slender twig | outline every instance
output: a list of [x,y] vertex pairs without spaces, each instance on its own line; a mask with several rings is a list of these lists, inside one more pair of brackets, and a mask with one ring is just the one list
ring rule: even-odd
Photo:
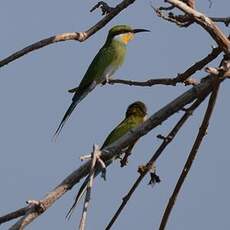
[[230,23],[230,17],[210,17],[211,20],[215,22],[222,22],[223,23],[228,27]]
[[[199,84],[193,87],[163,107],[144,122],[139,126],[123,136],[118,140],[112,144],[102,150],[102,154],[101,159],[105,162],[112,159],[118,155],[124,148],[137,139],[147,134],[151,130],[161,124],[171,116],[180,110],[185,106],[198,98],[202,95],[208,94],[212,90],[213,86],[213,80],[212,76],[208,77]],[[84,177],[88,175],[90,166],[90,160],[82,165],[63,180],[59,185],[46,195],[43,199],[39,201],[43,208],[44,213],[49,207],[69,190],[76,184]],[[43,214],[35,209],[29,209],[23,217],[16,222],[12,229],[19,229],[29,224],[40,215]]]
[[195,109],[200,105],[207,95],[204,95],[206,96],[201,99],[201,98],[193,103],[189,108],[185,110],[185,113],[166,137],[163,138],[163,141],[150,160],[146,163],[145,167],[141,167],[147,170],[141,170],[139,176],[127,194],[123,197],[122,202],[121,204],[112,218],[106,228],[106,230],[109,230],[112,226],[124,208],[136,189],[144,177],[145,177],[149,170],[168,145],[175,137],[178,132],[192,114]]
[[0,61],[0,67],[1,67],[8,64],[13,61],[31,52],[49,45],[54,43],[66,41],[71,40],[82,42],[84,41],[94,34],[102,28],[123,10],[136,1],[134,0],[124,0],[115,7],[102,19],[93,26],[87,30],[83,32],[76,32],[64,33],[52,36],[48,38],[43,39],[28,46],[24,48],[1,60]]
[[216,100],[218,94],[219,86],[219,82],[217,79],[215,88],[214,88],[209,100],[208,106],[206,111],[201,125],[197,136],[191,151],[180,176],[173,192],[170,198],[164,213],[163,216],[160,226],[159,230],[164,230],[168,220],[169,216],[176,201],[176,199],[185,180],[191,168],[193,162],[197,154],[199,148],[206,133],[212,113],[214,109]]
[[131,86],[148,86],[150,87],[154,85],[170,85],[175,86],[176,84],[174,78],[161,78],[157,79],[150,79],[146,81],[135,81],[131,80],[115,79],[109,79],[108,83],[111,84],[123,84]]
[[86,221],[87,214],[90,200],[92,187],[93,185],[93,181],[95,173],[95,167],[97,159],[100,153],[99,146],[95,145],[94,144],[93,148],[91,164],[89,175],[90,179],[88,184],[87,187],[85,198],[84,204],[83,207],[82,217],[81,217],[79,229],[82,230],[84,230],[85,229]]

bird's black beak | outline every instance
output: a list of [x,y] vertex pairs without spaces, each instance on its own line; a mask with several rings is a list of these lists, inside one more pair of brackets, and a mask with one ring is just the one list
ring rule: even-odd
[[133,31],[131,32],[135,33],[146,32],[150,32],[150,30],[144,29],[133,29]]

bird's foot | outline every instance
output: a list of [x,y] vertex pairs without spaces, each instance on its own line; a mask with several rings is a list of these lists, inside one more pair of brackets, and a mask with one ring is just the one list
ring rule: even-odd
[[148,184],[153,186],[154,185],[157,183],[160,183],[161,181],[160,177],[155,173],[151,172],[150,173],[150,180]]
[[120,167],[124,167],[124,166],[128,165],[128,157],[132,154],[130,152],[126,152],[124,156],[120,161]]
[[74,87],[76,88],[69,89],[68,92],[71,93],[75,93],[78,89],[78,87]]
[[161,182],[160,178],[156,173],[156,165],[154,164],[150,167],[149,172],[150,170],[150,180],[148,184],[153,186],[157,183],[160,183]]

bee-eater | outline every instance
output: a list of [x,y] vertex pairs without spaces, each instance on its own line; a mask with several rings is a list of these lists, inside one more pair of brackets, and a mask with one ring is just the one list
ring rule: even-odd
[[[124,120],[117,126],[116,126],[108,136],[102,146],[101,149],[102,150],[111,144],[116,141],[132,129],[135,128],[142,123],[143,123],[147,116],[147,109],[144,103],[140,101],[137,101],[128,106],[125,116]],[[87,177],[80,188],[73,205],[72,206],[67,215],[69,218],[73,210],[85,192],[90,178],[87,175]],[[120,166],[124,166],[127,162],[127,158],[131,153],[132,149],[137,141],[136,139],[134,142],[129,145],[121,152],[126,154],[125,155],[123,159],[125,159],[125,162]],[[95,172],[95,176],[96,176],[101,172],[101,168],[98,167]],[[113,160],[109,160],[111,161],[105,162],[106,166],[110,165],[111,164]]]
[[108,80],[121,65],[124,61],[126,52],[126,47],[129,41],[133,39],[135,33],[144,32],[149,32],[149,30],[141,29],[133,29],[127,25],[117,25],[110,29],[105,43],[99,51],[93,60],[80,83],[78,87],[69,90],[70,93],[74,93],[72,98],[72,102],[65,114],[62,120],[55,133],[55,136],[59,134],[64,125],[79,102],[84,98],[99,84],[107,82]]

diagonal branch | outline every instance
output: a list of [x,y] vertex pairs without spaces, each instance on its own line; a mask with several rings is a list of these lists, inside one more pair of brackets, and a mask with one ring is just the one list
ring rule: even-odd
[[206,97],[201,98],[203,99],[196,100],[188,109],[187,108],[185,113],[177,123],[175,126],[165,138],[163,138],[163,142],[156,151],[152,157],[144,167],[142,167],[146,170],[141,170],[139,176],[131,188],[128,192],[123,198],[121,204],[114,215],[105,229],[107,230],[111,229],[112,226],[124,208],[131,197],[142,180],[146,175],[154,163],[162,153],[164,150],[170,143],[175,137],[178,132],[193,113],[196,108],[201,104]]
[[210,97],[209,102],[203,121],[201,125],[197,136],[191,151],[187,160],[180,176],[173,192],[173,193],[170,198],[162,219],[159,230],[164,230],[168,220],[169,216],[176,201],[176,199],[185,180],[191,168],[193,162],[197,154],[199,148],[206,133],[212,113],[214,109],[216,100],[218,94],[219,86],[219,82],[217,79],[216,84],[216,85]]
[[0,61],[0,67],[1,67],[8,64],[13,61],[31,52],[44,47],[55,43],[60,42],[71,40],[82,42],[86,40],[102,28],[123,10],[136,1],[134,0],[123,0],[123,1],[111,10],[106,16],[93,26],[87,30],[83,32],[74,32],[64,33],[52,36],[48,38],[43,39],[28,46],[24,48],[1,60]]
[[[173,100],[151,116],[142,124],[136,128],[129,132],[123,136],[118,140],[109,146],[102,150],[102,154],[101,159],[105,162],[112,159],[120,153],[122,149],[127,146],[135,140],[145,135],[153,129],[161,124],[171,116],[180,110],[186,105],[192,102],[203,95],[209,94],[212,91],[214,78],[210,76],[205,79],[199,84],[193,87]],[[40,206],[42,207],[42,211],[38,211],[38,209],[29,209],[23,217],[10,228],[12,229],[22,229],[29,224],[40,215],[44,212],[77,183],[84,177],[89,173],[90,165],[90,160],[82,165],[68,176],[55,188],[39,201]]]

